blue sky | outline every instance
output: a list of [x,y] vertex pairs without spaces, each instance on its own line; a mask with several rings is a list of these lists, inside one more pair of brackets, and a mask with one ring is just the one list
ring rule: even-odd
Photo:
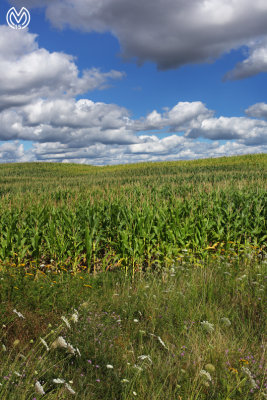
[[[203,0],[199,2],[199,11],[193,7],[196,0],[188,0],[186,7],[182,1],[166,0],[164,11],[160,9],[162,2],[156,0],[133,10],[131,0],[104,0],[101,10],[96,0],[68,0],[45,1],[18,0],[12,2],[2,1],[0,12],[0,27],[2,31],[0,46],[0,72],[5,69],[0,97],[0,120],[2,128],[0,135],[0,162],[33,161],[77,162],[98,165],[145,161],[189,159],[239,154],[267,152],[267,107],[266,103],[267,83],[267,6],[260,0],[256,0],[253,11],[246,0],[233,0],[231,9],[227,0],[213,0],[213,5]],[[23,5],[31,12],[31,21],[28,28],[18,31],[8,28],[5,17],[12,4],[19,10]],[[14,49],[5,57],[7,45]],[[41,72],[38,62],[48,67]],[[90,79],[83,74],[85,70],[90,70]],[[71,120],[71,112],[77,116]],[[68,55],[74,57],[67,61]],[[239,11],[242,4],[243,13]]]

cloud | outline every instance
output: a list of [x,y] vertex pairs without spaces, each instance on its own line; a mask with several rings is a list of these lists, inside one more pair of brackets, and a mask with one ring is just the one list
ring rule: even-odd
[[[121,0],[48,0],[44,1],[18,0],[11,3],[26,6],[33,7],[45,5],[47,16],[54,26],[61,28],[67,25],[73,28],[85,31],[110,32],[117,37],[121,44],[123,57],[131,59],[136,59],[139,64],[149,60],[156,63],[160,69],[176,68],[186,64],[195,63],[210,62],[233,49],[239,48],[260,37],[266,37],[267,33],[267,0],[195,0],[149,0],[143,1]],[[246,77],[249,71],[254,74],[258,69],[265,68],[265,63],[261,64],[262,57],[256,50],[251,53],[251,61],[246,61],[237,67],[236,76],[242,76]]]
[[[136,120],[130,118],[130,114],[128,110],[115,104],[97,103],[87,99],[76,100],[72,98],[66,99],[41,99],[30,104],[5,110],[0,113],[0,140],[24,140],[33,141],[41,151],[39,155],[41,159],[53,159],[62,160],[64,153],[68,157],[77,159],[79,154],[83,159],[87,157],[91,159],[98,158],[99,150],[111,145],[116,154],[117,148],[128,146],[126,154],[149,155],[153,156],[171,153],[174,148],[187,151],[186,146],[192,147],[192,143],[198,138],[202,138],[217,142],[221,140],[235,141],[246,146],[261,146],[267,144],[267,121],[246,117],[214,117],[214,111],[209,110],[202,102],[179,102],[172,108],[161,113],[155,110],[143,118]],[[149,136],[144,134],[145,132],[170,133],[180,132],[180,135],[170,135],[160,140],[154,135]],[[247,113],[258,110],[260,106],[256,104],[248,109]]]
[[256,103],[256,104],[250,107],[246,110],[246,114],[251,117],[262,118],[263,118],[267,119],[267,104],[265,103]]
[[58,143],[35,143],[33,152],[37,161],[68,162],[97,165],[110,165],[132,163],[137,162],[154,161],[186,160],[212,157],[216,157],[267,152],[267,145],[249,146],[241,143],[229,141],[222,145],[219,141],[209,142],[202,142],[175,135],[161,139],[155,136],[148,136],[144,135],[140,137],[140,143],[132,145],[119,145],[93,144],[83,148],[71,148],[66,145]]
[[[76,95],[96,88],[101,89],[107,84],[109,79],[119,79],[124,75],[117,71],[102,72],[97,69],[86,70],[80,73],[73,57],[64,53],[52,53],[38,46],[37,37],[26,30],[18,32],[0,25],[0,140],[7,142],[0,145],[0,162],[27,161],[47,161],[88,163],[98,165],[145,161],[181,159],[189,159],[255,152],[267,152],[267,127],[265,103],[257,103],[246,110],[247,117],[215,117],[215,112],[200,101],[188,102],[178,102],[172,107],[161,110],[152,110],[148,115],[134,120],[127,109],[118,105],[84,99],[76,100]],[[25,151],[21,141],[33,141],[33,148]],[[162,138],[156,136],[157,133],[168,135]],[[106,0],[98,3],[100,9]],[[224,145],[220,140],[228,140]],[[203,137],[207,140],[196,140]],[[124,7],[128,7],[127,0]]]
[[141,118],[140,120],[135,122],[132,126],[132,128],[138,131],[142,130],[157,130],[165,128],[168,128],[170,132],[175,132],[187,130],[190,125],[198,123],[207,118],[213,116],[214,112],[207,109],[205,105],[200,101],[196,101],[194,102],[179,102],[171,109],[166,109],[164,113],[161,114],[154,110],[145,118]]
[[267,72],[267,41],[266,39],[263,41],[255,42],[249,46],[249,56],[244,60],[236,65],[234,69],[230,71],[225,75],[224,80],[235,80],[247,78],[262,72]]
[[89,90],[102,89],[106,87],[110,79],[121,79],[124,75],[124,73],[117,71],[102,72],[96,68],[82,71],[81,77],[73,56],[60,52],[55,52],[51,53],[43,48],[39,48],[36,41],[37,35],[30,33],[26,30],[19,31],[13,30],[6,26],[0,26],[0,110],[14,106],[18,106],[31,102],[39,97],[52,98],[63,96],[67,97],[71,97],[88,92]]
[[187,131],[186,136],[190,138],[196,138],[201,137],[212,140],[239,140],[239,142],[249,146],[267,144],[267,123],[266,121],[251,119],[244,117],[221,117],[217,118],[212,118],[204,120],[197,126]]
[[21,162],[33,161],[35,158],[36,160],[35,156],[30,154],[32,152],[25,153],[23,144],[20,144],[18,140],[13,142],[9,142],[1,144],[0,145],[0,163]]
[[87,99],[83,99],[76,101],[73,99],[63,99],[47,100],[39,99],[33,103],[23,106],[5,110],[0,113],[0,140],[15,140],[17,139],[38,142],[59,142],[70,146],[77,147],[87,146],[92,143],[123,144],[136,143],[138,140],[133,131],[127,127],[127,124],[129,112],[124,108],[113,104],[107,104],[99,102],[95,103]]

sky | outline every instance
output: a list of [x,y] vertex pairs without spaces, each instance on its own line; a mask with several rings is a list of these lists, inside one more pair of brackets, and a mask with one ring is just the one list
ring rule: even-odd
[[[1,0],[0,7],[0,163],[15,162],[55,162],[108,165],[153,161],[185,160],[267,152],[267,0],[145,0]],[[25,29],[13,29],[7,24],[6,15],[12,6],[18,11],[25,6],[30,12],[30,23]]]

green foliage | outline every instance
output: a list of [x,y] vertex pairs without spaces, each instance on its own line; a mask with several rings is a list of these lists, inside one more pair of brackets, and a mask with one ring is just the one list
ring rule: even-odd
[[[0,372],[0,398],[8,400],[56,399],[107,400],[216,400],[260,400],[267,397],[264,371],[266,319],[264,306],[266,302],[266,247],[267,195],[266,188],[267,154],[214,159],[98,167],[70,164],[35,163],[0,165]],[[60,335],[69,343],[68,349],[52,346]]]
[[259,155],[180,162],[149,163],[107,167],[96,167],[76,165],[43,164],[39,163],[0,165],[1,202],[0,207],[0,261],[12,263],[24,263],[28,266],[33,259],[40,263],[58,265],[63,264],[69,268],[75,266],[76,270],[85,266],[94,271],[113,268],[115,265],[133,274],[140,269],[155,268],[158,264],[167,265],[175,258],[180,257],[184,248],[202,260],[212,256],[237,253],[242,255],[243,246],[256,246],[260,255],[266,248],[267,193],[266,189],[267,155]]

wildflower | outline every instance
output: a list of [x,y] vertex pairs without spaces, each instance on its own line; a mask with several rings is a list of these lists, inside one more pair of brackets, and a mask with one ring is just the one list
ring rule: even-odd
[[15,309],[12,311],[20,318],[25,319],[25,317],[19,312]]
[[65,383],[65,380],[64,379],[56,378],[58,379],[53,379],[53,382],[57,384],[61,384]]
[[242,370],[249,379],[251,385],[253,389],[256,389],[257,388],[257,384],[254,379],[251,372],[248,368],[244,367],[242,367]]
[[40,340],[46,348],[47,351],[49,351],[49,348],[45,340],[41,338],[40,339]]
[[138,323],[140,321],[137,319],[132,320],[136,323]]
[[106,365],[107,369],[113,369],[114,367],[112,365],[108,364]]
[[202,321],[201,324],[205,331],[209,332],[210,333],[214,331],[214,325],[207,321]]
[[232,367],[231,368],[230,366],[229,371],[234,374],[238,374],[238,370]]
[[69,323],[69,322],[66,317],[62,316],[61,318],[68,328],[71,329],[71,327]]
[[72,314],[71,319],[74,323],[77,323],[78,321],[78,312],[76,309],[75,312]]
[[61,336],[60,336],[52,343],[51,347],[54,348],[67,348],[68,345],[64,338]]
[[168,350],[167,346],[165,344],[162,339],[158,336],[157,338],[163,347]]
[[144,369],[139,366],[135,364],[134,364],[133,368],[134,366],[134,368],[139,370],[140,372],[143,371],[143,370]]
[[42,386],[39,381],[36,381],[35,385],[35,389],[38,394],[43,395],[45,394],[45,392]]
[[72,394],[75,394],[76,393],[71,387],[68,383],[65,383],[65,386],[68,391]]
[[200,376],[205,378],[206,379],[210,381],[212,380],[210,373],[204,370],[201,370],[199,373]]
[[122,379],[121,382],[124,383],[129,383],[129,380],[127,379]]
[[75,349],[69,342],[67,345],[67,349],[70,354],[75,354]]
[[231,322],[228,318],[224,317],[220,319],[222,320],[221,321],[223,325],[227,326],[227,327],[231,325]]
[[152,365],[152,361],[150,356],[148,355],[142,355],[137,358],[143,361],[147,359]]
[[134,390],[133,392],[133,395],[136,396],[137,396],[137,394]]
[[249,364],[249,361],[245,359],[241,359],[239,360],[241,363],[248,364]]

